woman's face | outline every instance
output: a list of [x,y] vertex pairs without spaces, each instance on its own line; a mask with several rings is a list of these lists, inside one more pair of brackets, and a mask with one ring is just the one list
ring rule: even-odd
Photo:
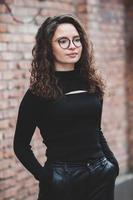
[[52,48],[55,61],[54,59],[54,61],[56,70],[62,70],[60,69],[67,70],[74,69],[74,64],[80,59],[82,51],[82,45],[81,43],[79,34],[75,27],[72,24],[68,23],[63,23],[58,26],[53,36],[52,41]]

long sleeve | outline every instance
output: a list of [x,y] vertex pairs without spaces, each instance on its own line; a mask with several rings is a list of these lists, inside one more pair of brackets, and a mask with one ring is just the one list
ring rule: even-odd
[[[103,151],[108,160],[114,164],[116,166],[117,170],[117,176],[119,173],[119,165],[117,160],[115,156],[109,147],[109,146],[105,138],[101,128],[101,118],[100,116],[99,125],[99,132],[98,130],[100,143],[102,147],[102,149]],[[101,101],[102,106],[103,108],[103,98]],[[102,117],[102,113],[101,111],[101,115]]]
[[36,106],[38,106],[34,104],[36,103],[33,94],[28,90],[25,94],[20,104],[17,120],[16,127],[13,144],[14,151],[17,157],[28,171],[30,171],[34,177],[38,180],[40,180],[43,172],[43,168],[35,157],[31,148],[30,142],[34,133],[37,123],[36,117],[37,113],[35,111]]

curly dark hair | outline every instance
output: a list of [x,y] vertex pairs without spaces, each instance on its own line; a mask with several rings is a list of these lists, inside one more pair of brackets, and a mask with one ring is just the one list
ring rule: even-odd
[[31,63],[31,65],[30,88],[33,94],[50,99],[56,99],[59,97],[63,96],[63,92],[61,88],[58,83],[58,81],[55,75],[55,71],[54,58],[52,50],[51,41],[56,29],[60,24],[65,23],[69,23],[73,25],[77,30],[79,34],[82,45],[82,51],[81,56],[77,63],[75,63],[75,69],[78,69],[79,71],[82,75],[87,83],[88,87],[88,92],[92,93],[96,92],[98,95],[98,97],[103,98],[104,92],[104,88],[105,86],[99,73],[99,75],[98,76],[97,70],[95,66],[93,51],[93,46],[91,41],[89,40],[87,35],[81,23],[77,18],[77,17],[71,14],[65,14],[63,15],[59,15],[51,17],[47,17],[38,30],[37,34],[36,35],[36,42],[32,50],[33,59]]

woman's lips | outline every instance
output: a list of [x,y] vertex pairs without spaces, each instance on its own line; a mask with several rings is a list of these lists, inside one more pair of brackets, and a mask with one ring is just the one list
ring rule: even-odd
[[71,54],[67,54],[67,56],[72,57],[72,58],[77,56],[77,53],[73,53]]

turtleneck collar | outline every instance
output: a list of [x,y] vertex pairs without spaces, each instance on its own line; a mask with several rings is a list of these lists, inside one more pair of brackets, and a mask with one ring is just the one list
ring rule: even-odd
[[71,73],[77,70],[73,69],[71,70],[65,70],[63,71],[59,70],[55,70],[55,73]]
[[55,75],[63,75],[61,76],[65,75],[63,76],[67,75],[65,76],[76,74],[80,73],[79,72],[79,70],[75,68],[71,70],[60,71],[62,70],[55,70]]

